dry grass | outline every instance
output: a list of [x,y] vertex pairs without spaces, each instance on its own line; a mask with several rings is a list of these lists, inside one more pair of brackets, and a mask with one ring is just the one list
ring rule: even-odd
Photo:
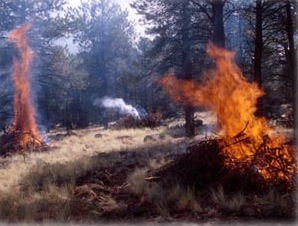
[[[190,189],[185,189],[178,186],[173,188],[165,188],[154,182],[148,182],[147,171],[160,168],[171,160],[163,157],[169,154],[177,153],[185,149],[187,142],[176,143],[171,137],[161,141],[144,143],[144,137],[149,134],[164,134],[168,131],[166,127],[160,127],[153,129],[146,128],[121,130],[105,130],[101,128],[92,128],[76,131],[71,135],[63,135],[65,132],[57,131],[48,134],[50,151],[41,153],[30,153],[24,157],[18,155],[0,160],[0,221],[9,222],[23,222],[50,221],[69,222],[73,221],[73,211],[78,205],[73,196],[76,180],[88,172],[104,167],[114,166],[116,162],[127,161],[133,161],[133,155],[138,154],[142,161],[146,166],[142,168],[137,168],[127,179],[131,192],[139,196],[144,196],[148,202],[153,204],[160,215],[166,217],[172,216],[174,211],[183,211],[200,213],[203,209],[196,193]],[[231,197],[224,194],[222,190],[218,189],[212,192],[211,196],[216,203],[228,212],[238,212],[247,201],[241,193]],[[269,194],[257,201],[264,205],[271,205],[273,209],[284,208],[289,197],[279,197],[275,194]],[[111,197],[105,196],[104,207],[107,211],[120,208],[118,203]],[[121,151],[132,151],[132,155],[123,160],[119,153]],[[108,158],[104,154],[109,154]]]
[[137,168],[139,169],[135,169],[133,173],[129,175],[127,181],[130,187],[130,189],[134,194],[139,195],[145,194],[148,189],[148,184],[146,180],[148,169],[149,168]]
[[148,168],[138,168],[130,175],[129,175],[127,180],[130,186],[129,187],[132,192],[140,197],[144,197],[145,201],[154,205],[157,213],[161,216],[167,218],[172,216],[176,212],[185,211],[194,213],[198,213],[203,211],[203,210],[200,204],[199,199],[193,190],[189,188],[183,188],[178,185],[172,188],[166,188],[155,182],[149,182],[146,180],[147,176]]
[[195,213],[202,213],[203,209],[200,203],[199,199],[193,190],[189,188],[183,188],[178,185],[172,188],[164,188],[159,185],[155,183],[151,185],[147,191],[147,196],[148,201],[153,203],[156,207],[157,213],[164,217],[174,217],[175,214],[187,213],[191,215]]
[[54,221],[64,222],[69,220],[71,211],[71,202],[72,186],[67,185],[60,187],[58,187],[52,184],[48,184],[42,191],[38,192],[34,192],[32,191],[24,193],[19,192],[13,193],[1,193],[0,198],[0,220],[7,222],[18,222],[20,221],[28,223],[38,221]]
[[199,202],[199,200],[197,196],[193,190],[189,188],[185,189],[186,188],[181,188],[178,184],[177,186],[173,188],[169,191],[167,199],[168,205],[169,207],[173,205],[179,210],[189,210],[187,209],[197,212],[202,212],[202,208]]
[[245,196],[241,193],[240,192],[233,195],[228,195],[224,193],[223,187],[219,187],[218,189],[212,191],[211,197],[214,202],[220,206],[223,210],[224,211],[230,213],[238,213],[244,205],[245,203],[246,205],[246,200]]
[[[67,169],[66,172],[73,170],[79,170],[85,167],[84,158],[87,159],[100,153],[107,153],[122,150],[134,149],[138,148],[142,149],[148,147],[143,142],[144,137],[149,133],[162,133],[164,128],[159,128],[152,130],[147,128],[143,129],[113,130],[106,130],[99,128],[89,129],[79,130],[75,132],[77,135],[66,136],[61,140],[57,141],[54,139],[57,133],[62,133],[60,132],[53,132],[49,133],[50,142],[49,143],[51,150],[47,152],[39,153],[34,153],[28,154],[24,160],[23,156],[18,155],[7,158],[0,163],[0,192],[8,191],[18,186],[19,181],[27,174],[33,171],[39,171],[35,168],[45,168],[57,163],[68,165],[67,167],[75,169]],[[131,136],[133,139],[133,143],[129,144],[122,139],[118,138],[122,136]],[[71,166],[72,163],[76,163],[78,161],[82,163],[78,166]],[[100,134],[104,135],[100,138],[96,138],[94,134]],[[58,165],[58,169],[55,172],[61,171]]]
[[[133,151],[142,154],[145,162],[150,162],[150,152],[153,148],[155,153],[161,152],[163,155],[174,150],[175,146],[169,147],[169,141],[155,142],[148,144],[143,143],[144,137],[149,134],[161,134],[165,131],[164,127],[154,128],[154,130],[147,128],[120,130],[105,130],[101,128],[93,128],[75,131],[72,135],[66,135],[65,132],[57,131],[48,134],[49,140],[50,151],[39,153],[29,153],[25,157],[17,155],[1,160],[0,177],[0,220],[7,222],[16,222],[21,221],[25,222],[42,221],[71,221],[71,211],[77,205],[72,199],[73,190],[76,179],[88,172],[103,167],[107,167],[111,166],[121,159],[118,151]],[[132,182],[141,180],[144,169],[131,176],[130,180],[134,188],[136,193],[141,192],[143,185]],[[106,209],[117,208],[118,204],[110,197],[106,197]],[[97,157],[101,153],[114,153],[108,160],[105,156]]]

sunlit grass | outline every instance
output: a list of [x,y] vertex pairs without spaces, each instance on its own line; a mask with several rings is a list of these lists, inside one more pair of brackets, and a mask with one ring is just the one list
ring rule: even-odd
[[[153,130],[147,128],[143,129],[113,130],[106,130],[98,128],[79,130],[74,131],[76,135],[66,136],[59,140],[55,140],[56,133],[65,134],[65,132],[57,131],[49,133],[49,142],[50,150],[45,152],[37,153],[30,153],[24,157],[19,155],[16,155],[5,159],[0,168],[0,191],[8,191],[13,187],[17,187],[17,185],[24,175],[29,173],[34,168],[56,163],[69,164],[83,158],[86,158],[97,155],[99,153],[110,152],[122,150],[127,150],[140,147],[145,149],[148,144],[144,144],[143,140],[146,135],[153,133],[161,133],[165,129],[161,127]],[[121,139],[122,136],[128,136],[132,137],[132,143],[127,143],[125,139]],[[104,136],[96,139],[95,135],[100,133]]]
[[[135,161],[141,162],[144,167],[134,169],[127,177],[128,188],[131,193],[142,198],[153,205],[157,213],[165,217],[171,217],[174,211],[184,211],[192,213],[200,213],[204,211],[199,196],[192,189],[179,186],[165,187],[158,183],[148,180],[148,171],[158,169],[170,162],[172,158],[164,158],[170,154],[179,154],[184,152],[189,140],[182,137],[175,139],[168,134],[165,139],[149,142],[144,142],[144,138],[148,135],[157,134],[167,134],[169,128],[165,126],[152,129],[147,128],[116,130],[106,130],[100,127],[78,130],[68,136],[64,131],[54,131],[48,134],[50,150],[45,152],[29,153],[25,156],[17,155],[0,160],[0,221],[11,222],[21,221],[25,222],[48,221],[56,221],[69,222],[73,220],[73,212],[79,204],[74,198],[74,191],[77,179],[83,176],[88,172],[92,172],[104,167],[111,167],[116,163],[129,164]],[[220,188],[212,191],[210,197],[225,213],[239,213],[247,203],[247,197],[240,193],[228,195]],[[285,197],[275,193],[269,193],[262,197],[256,198],[252,201],[258,203],[271,211],[279,213],[287,209],[289,196]],[[104,195],[102,202],[106,211],[122,208],[121,204],[108,195]],[[98,217],[94,207],[90,207],[90,213]],[[123,158],[121,152],[131,153]]]
[[[114,165],[118,161],[123,161],[118,153],[120,151],[132,151],[140,154],[140,160],[147,164],[149,168],[154,161],[150,158],[151,152],[167,154],[177,148],[176,144],[171,145],[168,140],[149,143],[144,143],[144,137],[149,134],[160,134],[164,133],[165,127],[160,127],[153,130],[148,128],[121,130],[105,130],[101,128],[93,128],[75,131],[69,135],[62,131],[55,131],[48,134],[49,142],[49,150],[45,152],[28,153],[25,157],[20,155],[16,155],[2,160],[2,166],[0,170],[0,221],[11,222],[24,221],[22,222],[47,221],[71,221],[71,213],[76,204],[73,198],[73,190],[75,186],[75,181],[88,172],[96,170],[102,167],[109,167]],[[142,189],[139,183],[143,170],[132,175],[130,180],[135,189],[135,193],[140,193]],[[105,207],[107,210],[115,208],[119,208],[117,202],[110,197],[106,197]],[[115,153],[108,158],[105,156],[99,157],[101,153]],[[130,158],[124,161],[131,161],[134,159]],[[158,165],[156,161],[154,165]],[[133,184],[135,180],[137,183]]]

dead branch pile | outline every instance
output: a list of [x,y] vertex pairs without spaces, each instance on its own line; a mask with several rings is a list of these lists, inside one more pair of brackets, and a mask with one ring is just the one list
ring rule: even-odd
[[[169,165],[153,173],[155,177],[162,178],[167,178],[165,184],[169,184],[177,181],[184,186],[190,186],[202,190],[222,186],[228,192],[241,191],[247,193],[255,193],[267,191],[272,188],[283,191],[293,191],[296,186],[295,182],[296,170],[296,162],[295,158],[288,158],[283,155],[285,146],[275,147],[269,147],[269,136],[264,136],[262,144],[257,147],[255,155],[242,159],[237,159],[225,154],[225,150],[229,149],[233,145],[251,145],[249,138],[244,137],[233,143],[224,143],[222,138],[214,138],[201,141],[195,141],[190,144],[187,149],[187,154],[177,159]],[[292,150],[291,156],[294,156],[294,147]],[[264,170],[266,174],[271,176],[264,176]]]
[[162,114],[160,113],[149,113],[148,115],[140,119],[137,119],[130,115],[128,116],[123,117],[118,120],[114,126],[114,128],[118,129],[129,128],[141,128],[146,127],[153,128],[162,125]]
[[[225,156],[224,161],[224,165],[229,167],[229,175],[237,174],[246,180],[251,184],[252,188],[257,187],[264,189],[274,187],[278,189],[286,190],[290,190],[294,189],[295,185],[296,169],[297,168],[294,148],[290,148],[290,149],[284,145],[283,144],[277,147],[271,147],[270,142],[270,138],[267,136],[263,136],[263,142],[257,147],[255,147],[255,154],[245,159],[237,160],[234,159],[229,156]],[[245,145],[252,145],[249,139],[247,138],[240,141]],[[291,156],[284,154],[289,151]],[[246,175],[252,175],[249,177]],[[236,175],[232,176],[235,177]]]
[[6,133],[0,137],[0,156],[1,156],[5,157],[15,153],[21,153],[21,154],[34,151],[43,151],[47,150],[47,146],[46,143],[36,138],[29,132],[14,130],[16,131],[11,131],[7,133]]

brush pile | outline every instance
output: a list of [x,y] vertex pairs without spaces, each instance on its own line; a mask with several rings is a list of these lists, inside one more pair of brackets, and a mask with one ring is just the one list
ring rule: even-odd
[[22,154],[34,151],[43,151],[47,150],[47,147],[46,143],[36,138],[32,133],[18,130],[12,130],[14,131],[7,130],[5,134],[0,137],[0,156],[6,157],[12,154],[13,154],[17,153]]
[[[264,136],[262,144],[256,147],[253,146],[249,138],[242,133],[240,137],[236,138],[233,143],[225,141],[223,138],[212,138],[201,141],[194,141],[188,146],[186,154],[154,173],[154,177],[165,178],[165,184],[175,183],[178,181],[180,185],[193,187],[202,190],[222,186],[226,192],[233,192],[240,191],[246,193],[261,193],[273,188],[280,191],[294,191],[296,184],[295,180],[297,167],[295,158],[290,158],[283,154],[285,149],[290,147],[282,145],[278,147],[270,147],[270,140],[268,136]],[[255,148],[254,154],[245,158],[238,159],[229,154],[229,149],[236,145],[250,147]],[[294,148],[290,148],[291,156],[295,155]]]
[[134,117],[130,115],[123,117],[118,120],[114,126],[115,129],[119,129],[136,128],[141,128],[145,127],[154,128],[162,125],[162,114],[157,112],[158,113],[150,113],[146,116],[139,119]]

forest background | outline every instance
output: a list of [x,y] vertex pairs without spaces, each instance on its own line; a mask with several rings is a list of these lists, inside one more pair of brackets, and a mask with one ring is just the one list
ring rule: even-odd
[[[296,2],[292,0],[273,1],[263,0],[236,1],[220,0],[138,0],[131,3],[131,8],[139,15],[140,21],[134,22],[129,17],[128,10],[123,9],[116,1],[102,0],[87,0],[76,6],[70,6],[66,0],[0,0],[0,7],[0,126],[4,128],[9,125],[13,117],[13,110],[12,106],[14,91],[11,78],[13,57],[16,52],[13,45],[7,39],[7,33],[14,28],[26,22],[32,23],[32,28],[28,33],[30,45],[35,53],[31,71],[32,93],[37,113],[36,117],[40,128],[46,131],[59,125],[71,129],[104,124],[108,121],[116,120],[120,117],[119,113],[107,110],[96,103],[104,97],[121,98],[141,111],[149,113],[161,113],[163,117],[184,116],[186,123],[186,136],[194,136],[194,111],[204,110],[173,103],[163,91],[158,81],[166,74],[173,72],[178,79],[201,81],[203,72],[215,65],[206,55],[206,44],[211,41],[218,46],[235,52],[235,61],[249,81],[257,83],[267,94],[258,102],[258,114],[271,119],[276,119],[286,114],[294,119],[296,88],[296,58],[297,42],[296,19]],[[140,25],[145,31],[139,34]]]

